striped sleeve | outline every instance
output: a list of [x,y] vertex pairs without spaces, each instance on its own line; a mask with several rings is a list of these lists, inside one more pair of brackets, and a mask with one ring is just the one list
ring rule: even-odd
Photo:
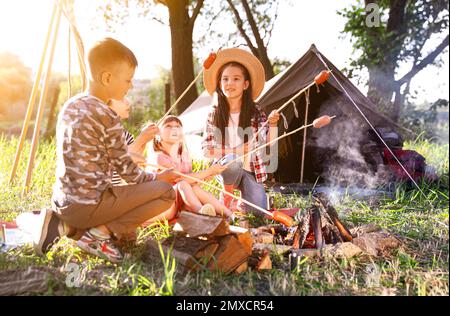
[[[115,170],[113,172],[112,181],[112,185],[115,186],[119,185],[123,183],[121,178]],[[134,141],[135,140],[132,134],[125,130],[124,133],[125,141],[127,145],[127,146],[131,145]]]

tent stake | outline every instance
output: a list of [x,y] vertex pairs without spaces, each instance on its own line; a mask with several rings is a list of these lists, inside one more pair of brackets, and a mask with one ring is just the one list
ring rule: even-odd
[[10,173],[9,182],[12,183],[15,177],[18,165],[22,151],[24,143],[28,130],[29,124],[34,108],[38,91],[39,86],[46,57],[52,31],[57,11],[58,4],[55,2],[45,41],[43,50],[38,70],[35,77],[31,93],[27,107],[27,112],[23,124],[19,141],[18,145],[16,150],[15,157],[12,168]]
[[30,153],[27,169],[25,183],[23,189],[22,194],[27,194],[28,188],[31,178],[33,167],[35,155],[39,139],[40,126],[41,124],[44,111],[44,107],[48,91],[49,81],[51,74],[53,59],[56,45],[60,22],[61,14],[61,9],[58,5],[57,14],[57,20],[55,26],[53,39],[46,71],[44,79],[43,88],[40,98],[36,119]]

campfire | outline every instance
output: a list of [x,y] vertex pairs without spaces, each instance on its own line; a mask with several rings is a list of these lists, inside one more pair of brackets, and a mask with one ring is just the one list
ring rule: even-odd
[[167,257],[168,253],[177,260],[178,266],[183,273],[205,269],[213,271],[220,271],[226,274],[233,273],[241,273],[250,268],[257,271],[272,269],[270,255],[275,253],[289,257],[290,265],[292,269],[296,267],[299,259],[305,257],[324,257],[347,258],[359,255],[363,253],[373,256],[381,255],[386,250],[398,247],[400,243],[398,239],[374,225],[356,227],[352,229],[348,229],[339,218],[337,212],[328,200],[323,196],[315,196],[313,205],[306,210],[294,209],[278,210],[294,217],[295,225],[288,227],[282,224],[275,224],[252,228],[234,226],[230,225],[222,218],[206,216],[182,211],[173,229],[174,235],[158,243],[152,239],[147,242],[148,254],[152,256],[160,256],[160,247]]

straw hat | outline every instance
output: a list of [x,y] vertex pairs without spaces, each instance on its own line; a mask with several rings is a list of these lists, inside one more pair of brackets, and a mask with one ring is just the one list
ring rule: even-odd
[[234,48],[220,50],[218,53],[215,60],[209,69],[204,69],[203,78],[204,85],[209,94],[212,95],[216,89],[219,72],[223,65],[232,62],[237,62],[245,66],[249,73],[251,79],[253,96],[254,100],[260,95],[264,87],[265,81],[265,75],[264,68],[260,61],[251,53],[241,49]]

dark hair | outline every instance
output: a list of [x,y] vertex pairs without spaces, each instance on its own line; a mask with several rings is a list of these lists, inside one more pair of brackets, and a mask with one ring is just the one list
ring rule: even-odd
[[[169,115],[160,123],[161,128],[162,127],[167,124],[171,122],[176,122],[182,127],[183,125],[181,121],[177,116]],[[153,141],[153,148],[155,152],[162,152],[170,156],[170,153],[167,153],[164,149],[162,145],[161,140],[155,137]],[[183,152],[183,144],[180,144],[177,154],[181,156]]]
[[[253,96],[251,78],[246,67],[237,62],[231,62],[222,66],[218,74],[216,90],[218,97],[218,103],[213,118],[213,123],[220,131],[223,139],[225,139],[226,128],[228,125],[230,116],[229,105],[228,101],[221,88],[221,78],[225,69],[229,67],[236,67],[241,69],[244,75],[244,79],[249,81],[249,87],[243,92],[242,105],[239,120],[239,126],[244,130],[250,126],[251,126],[251,120],[255,115],[259,115],[255,102],[253,101],[252,94]],[[243,142],[247,142],[247,134]]]
[[112,38],[105,38],[99,41],[89,50],[88,57],[88,61],[92,77],[97,78],[105,68],[110,67],[110,66],[124,61],[129,63],[129,65],[133,67],[137,67],[138,63],[136,58],[133,52],[127,47],[120,42]]

